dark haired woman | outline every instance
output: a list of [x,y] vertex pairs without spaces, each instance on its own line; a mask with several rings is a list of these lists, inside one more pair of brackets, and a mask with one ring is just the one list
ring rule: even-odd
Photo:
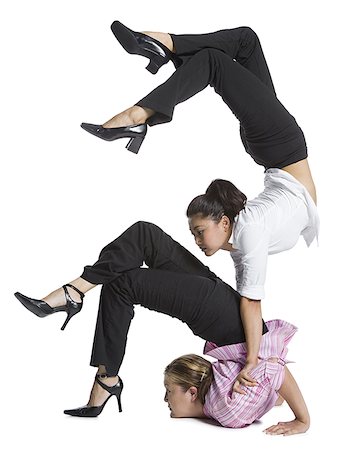
[[[254,31],[248,27],[223,30],[212,33],[193,35],[180,35],[150,32],[140,33],[131,30],[116,20],[111,27],[114,34],[121,44],[128,52],[148,57],[150,61],[148,68],[154,74],[161,66],[171,60],[177,69],[169,79],[133,106],[115,116],[102,125],[82,124],[84,129],[96,136],[109,141],[125,137],[130,138],[126,148],[137,153],[149,126],[171,121],[175,106],[193,96],[209,85],[213,87],[240,122],[240,134],[244,147],[256,163],[268,168],[280,168],[290,173],[305,186],[316,203],[316,193],[307,159],[307,150],[304,135],[293,116],[287,111],[277,98],[267,64],[258,38]],[[200,130],[193,130],[199,134]],[[224,129],[224,134],[229,133]]]
[[[90,365],[98,368],[88,405],[64,412],[70,415],[84,417],[94,417],[100,414],[111,395],[116,396],[120,412],[123,383],[118,374],[124,356],[129,326],[134,314],[134,305],[139,304],[147,308],[178,318],[189,326],[193,333],[208,341],[210,346],[221,347],[246,342],[240,312],[240,294],[221,280],[195,257],[153,223],[137,222],[102,250],[98,260],[94,265],[85,267],[81,276],[40,300],[27,297],[17,292],[15,297],[28,309],[40,318],[63,310],[68,314],[63,328],[73,315],[81,311],[84,294],[99,284],[103,284]],[[255,378],[255,383],[245,383],[245,400],[236,401],[240,409],[227,420],[223,411],[214,415],[211,403],[207,403],[206,414],[213,417],[225,426],[243,426],[261,416],[276,403],[282,384],[287,343],[295,331],[294,327],[280,321],[265,342],[272,341],[272,347],[267,344],[261,348],[257,367],[252,373]],[[289,388],[284,388],[285,399],[291,403],[296,419],[290,427],[293,432],[305,431],[309,425],[309,416],[299,390],[292,401],[287,392]],[[220,241],[220,249],[227,246],[230,233],[226,232],[224,224],[212,222],[217,235],[216,246]],[[239,349],[238,364],[245,359],[245,347],[234,347]],[[216,398],[216,388],[224,396],[219,379],[212,396]],[[175,412],[175,403],[172,397],[169,402]],[[263,322],[262,334],[269,331]],[[238,372],[234,364],[233,372],[236,376]],[[233,384],[234,379],[228,379],[229,385]],[[254,408],[250,407],[251,398],[254,402]],[[141,268],[144,262],[149,268]],[[298,389],[292,382],[291,387]],[[223,353],[228,349],[222,348]]]
[[240,310],[246,338],[247,350],[246,365],[237,378],[234,388],[237,392],[243,392],[238,384],[249,385],[255,381],[248,373],[256,367],[262,331],[261,300],[265,297],[264,288],[268,255],[281,252],[292,248],[302,234],[308,247],[318,234],[319,220],[316,205],[305,187],[292,175],[282,169],[268,169],[265,173],[265,187],[262,193],[254,199],[247,201],[246,196],[231,183],[224,180],[214,180],[205,193],[192,200],[187,210],[190,229],[195,238],[196,243],[207,256],[213,255],[217,250],[222,249],[229,251],[234,262],[236,277],[236,289],[241,296]]

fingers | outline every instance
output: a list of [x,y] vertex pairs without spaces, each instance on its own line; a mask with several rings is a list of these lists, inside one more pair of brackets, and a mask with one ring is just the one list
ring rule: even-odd
[[258,385],[258,382],[247,374],[240,374],[237,378],[238,382],[244,386],[246,386],[253,387]]
[[253,387],[258,385],[259,384],[255,381],[248,381],[245,379],[243,379],[239,382],[244,386]]
[[289,430],[283,433],[284,436],[289,436],[295,434],[296,434],[298,433],[294,430]]
[[263,430],[263,432],[267,433],[267,434],[272,432],[277,426],[278,425],[273,425],[273,426],[266,428],[268,429]]
[[263,431],[267,434],[274,435],[278,435],[282,434],[286,432],[284,425],[278,424],[270,427]]
[[291,426],[291,422],[290,424],[285,422],[280,422],[276,425],[274,425],[262,431],[265,433],[271,435],[281,435],[288,436],[293,434],[297,434],[298,432],[296,429]]
[[242,388],[241,390],[240,383],[237,379],[237,382],[236,380],[233,386],[233,392],[236,392],[240,394],[245,395],[246,393]]
[[242,386],[249,387],[254,387],[258,385],[257,381],[250,377],[249,376],[239,375],[233,386],[233,391],[244,395],[247,393],[242,389]]
[[247,385],[256,385],[258,384],[257,381],[248,374],[244,374],[242,375],[244,383],[242,384]]

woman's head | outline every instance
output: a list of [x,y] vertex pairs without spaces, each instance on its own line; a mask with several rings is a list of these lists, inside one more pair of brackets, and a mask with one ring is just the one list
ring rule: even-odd
[[218,250],[222,248],[227,244],[232,232],[232,226],[235,218],[244,207],[247,199],[248,198],[230,182],[225,180],[216,179],[208,187],[205,194],[198,196],[192,200],[187,209],[187,216],[189,220],[190,229],[195,238],[195,242],[207,256],[211,256]]
[[213,375],[211,363],[205,359],[197,355],[189,354],[180,357],[171,362],[165,369],[164,374],[164,384],[166,389],[166,393],[164,399],[168,404],[168,406],[171,411],[171,417],[179,418],[180,417],[203,417],[203,405],[205,401],[205,397],[213,379]]

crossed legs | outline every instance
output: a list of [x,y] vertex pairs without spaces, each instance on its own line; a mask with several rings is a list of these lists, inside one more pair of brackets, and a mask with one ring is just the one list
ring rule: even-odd
[[[180,35],[150,32],[145,33],[161,42],[183,59],[184,66],[198,53],[204,50],[216,56],[215,50],[219,51],[228,57],[221,60],[216,72],[234,60],[254,75],[275,94],[273,84],[261,46],[256,34],[249,27],[241,27],[229,30],[222,30],[217,32],[197,35]],[[168,80],[135,105],[118,114],[103,124],[104,128],[115,128],[125,126],[142,124],[146,122],[151,125],[171,120],[173,110],[175,105],[184,101],[203,89],[212,81],[205,71],[201,73],[202,61],[198,62],[198,66],[194,63],[186,67],[179,67]],[[220,87],[217,91],[232,110],[234,109],[234,98],[224,98],[222,85],[220,81]],[[223,82],[224,86],[228,86],[235,81],[233,72],[229,74],[229,64],[226,68],[227,77]],[[211,59],[205,59],[204,64],[211,64]],[[175,96],[169,95],[173,91],[177,92]],[[237,85],[234,90],[241,90]],[[183,86],[183,92],[179,92]]]

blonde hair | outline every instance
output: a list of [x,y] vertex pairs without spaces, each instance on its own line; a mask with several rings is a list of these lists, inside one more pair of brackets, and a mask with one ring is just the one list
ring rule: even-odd
[[211,363],[207,360],[195,354],[188,354],[175,359],[166,367],[164,372],[165,376],[169,378],[171,382],[179,385],[186,391],[192,386],[197,388],[198,399],[204,404],[206,395],[213,380],[213,375]]

